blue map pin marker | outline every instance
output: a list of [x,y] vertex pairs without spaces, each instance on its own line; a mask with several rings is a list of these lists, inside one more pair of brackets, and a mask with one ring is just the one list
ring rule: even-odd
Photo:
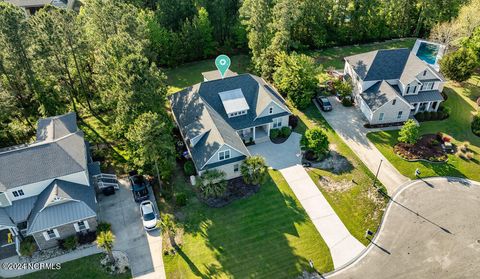
[[222,79],[224,78],[225,74],[229,68],[231,63],[231,62],[230,58],[226,55],[222,55],[224,54],[220,55],[215,59],[215,64],[221,75]]

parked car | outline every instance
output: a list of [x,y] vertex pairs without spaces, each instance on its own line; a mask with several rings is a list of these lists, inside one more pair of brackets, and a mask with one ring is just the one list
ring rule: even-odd
[[152,230],[156,229],[156,227],[158,219],[157,214],[155,210],[155,208],[153,204],[150,200],[147,200],[140,203],[140,209],[142,220],[143,225],[145,230],[149,231]]
[[102,189],[102,193],[106,196],[114,195],[115,194],[115,190],[114,186],[108,186]]
[[317,101],[320,107],[323,111],[330,111],[332,110],[332,106],[328,99],[328,98],[320,96],[318,98],[317,96]]
[[129,178],[131,185],[132,193],[136,202],[139,202],[147,200],[149,198],[149,194],[147,186],[147,182],[143,176],[137,174],[133,174],[135,172],[131,172],[132,174]]

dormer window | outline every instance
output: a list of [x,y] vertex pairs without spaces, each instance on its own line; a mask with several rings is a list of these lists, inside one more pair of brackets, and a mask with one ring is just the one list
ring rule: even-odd
[[249,107],[247,102],[241,89],[237,89],[226,91],[218,93],[223,105],[226,112],[229,118],[247,114]]
[[230,158],[230,150],[224,150],[226,151],[221,151],[218,153],[218,157],[219,161],[225,160]]
[[19,197],[24,195],[24,193],[22,189],[14,191],[12,193],[14,197]]
[[270,107],[269,110],[269,114],[272,114],[273,112],[273,107]]
[[427,70],[425,70],[424,69],[423,76],[426,76],[427,72]]

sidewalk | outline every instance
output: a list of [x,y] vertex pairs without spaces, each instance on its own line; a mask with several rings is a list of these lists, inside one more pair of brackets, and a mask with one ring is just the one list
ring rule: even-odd
[[[94,246],[79,250],[75,250],[63,255],[40,262],[41,263],[62,263],[74,260],[81,258],[103,252],[95,246]],[[35,272],[40,270],[27,269],[15,270],[6,270],[0,268],[0,277],[5,278],[14,277],[23,275]],[[19,256],[14,256],[0,261],[0,265],[4,263],[19,263],[20,261]]]
[[301,165],[297,165],[280,170],[285,179],[307,213],[320,234],[326,243],[330,250],[335,269],[341,267],[349,262],[362,252],[365,246],[352,236],[320,191],[311,179],[305,169]]

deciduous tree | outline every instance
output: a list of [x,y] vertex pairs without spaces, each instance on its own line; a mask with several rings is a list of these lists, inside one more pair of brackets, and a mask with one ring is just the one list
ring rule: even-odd
[[410,119],[405,122],[400,131],[399,134],[398,140],[403,143],[414,144],[416,143],[419,137],[419,127],[415,122],[414,120]]

